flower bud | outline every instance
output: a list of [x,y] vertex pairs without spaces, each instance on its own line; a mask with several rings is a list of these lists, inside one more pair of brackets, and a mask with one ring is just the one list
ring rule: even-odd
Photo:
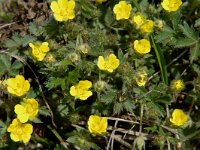
[[97,92],[101,92],[102,91],[106,88],[107,84],[105,81],[97,81],[94,85],[94,87]]
[[78,46],[78,50],[84,54],[87,54],[89,52],[90,48],[88,44],[82,44]]
[[134,147],[136,148],[137,146],[137,149],[142,150],[144,146],[145,149],[145,143],[146,137],[140,136],[138,137],[134,140]]
[[80,58],[80,56],[76,53],[70,53],[68,56],[68,57],[73,63],[77,64],[79,62]]
[[72,114],[71,113],[69,120],[70,118],[70,122],[73,124],[77,124],[80,119],[80,115],[76,113]]

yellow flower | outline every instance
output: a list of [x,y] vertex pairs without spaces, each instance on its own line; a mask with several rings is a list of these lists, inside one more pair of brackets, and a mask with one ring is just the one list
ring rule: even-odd
[[102,3],[108,1],[106,0],[96,0],[96,2],[102,4]]
[[134,43],[134,49],[137,53],[141,54],[145,54],[150,52],[151,48],[150,42],[146,39],[142,39],[140,40],[135,40]]
[[38,61],[42,61],[46,55],[46,54],[49,50],[48,43],[47,42],[43,42],[43,43],[35,45],[33,43],[29,43],[29,45],[32,49],[32,54]]
[[35,99],[31,98],[26,99],[26,98],[23,99],[24,101],[21,106],[20,104],[15,105],[15,110],[14,110],[17,115],[17,118],[21,121],[19,122],[24,123],[28,121],[29,120],[33,120],[36,116],[37,118],[38,110],[38,103]]
[[107,118],[105,117],[100,117],[95,115],[91,115],[89,118],[88,123],[88,128],[90,132],[90,133],[95,134],[101,134],[106,132],[108,124],[107,122]]
[[79,98],[81,100],[85,100],[92,95],[92,92],[88,89],[92,87],[92,82],[91,82],[87,80],[81,80],[83,81],[78,81],[80,82],[76,85],[71,87],[70,90],[70,94],[76,98]]
[[120,1],[119,3],[114,6],[113,11],[114,12],[116,16],[116,20],[127,19],[129,19],[131,12],[132,7],[130,3],[129,5],[126,1]]
[[98,61],[97,66],[98,66],[100,70],[105,70],[111,73],[119,66],[119,59],[117,59],[117,58],[114,54],[110,54],[105,60],[103,56],[99,56],[98,59]]
[[148,33],[153,32],[154,22],[151,20],[146,20],[144,24],[141,25],[140,30],[141,33]]
[[182,4],[182,1],[180,0],[163,0],[163,2],[161,4],[164,9],[168,11],[177,11]]
[[170,118],[170,123],[171,121],[174,125],[181,126],[185,124],[186,121],[187,123],[188,117],[181,109],[175,109],[172,114],[172,118]]
[[145,16],[144,16],[140,14],[135,14],[137,15],[134,15],[132,19],[132,23],[136,25],[137,29],[138,28],[145,22]]
[[181,80],[173,80],[170,85],[171,90],[176,92],[179,91],[183,90],[185,87],[185,85],[183,81]]
[[145,86],[145,85],[147,81],[147,74],[143,69],[142,71],[138,71],[136,75],[136,82],[138,86]]
[[20,120],[16,118],[16,120],[15,118],[7,129],[8,132],[10,132],[10,136],[12,140],[16,142],[20,141],[24,141],[22,142],[25,143],[29,142],[29,141],[31,137],[31,135],[33,131],[33,126],[31,124],[25,123],[27,124],[23,124],[19,121]]
[[29,81],[25,80],[23,76],[22,75],[18,75],[14,78],[11,78],[7,79],[7,90],[8,92],[17,96],[22,96],[28,92],[30,88],[30,84]]
[[59,0],[56,2],[57,1],[52,1],[50,7],[54,14],[55,19],[58,21],[66,21],[70,19],[74,19],[75,17],[75,11],[74,13],[75,5],[75,1],[73,0]]

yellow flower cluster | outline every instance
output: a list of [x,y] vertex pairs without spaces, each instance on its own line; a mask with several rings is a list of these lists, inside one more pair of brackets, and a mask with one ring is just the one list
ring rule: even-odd
[[119,3],[114,6],[113,11],[116,16],[116,20],[127,19],[129,19],[131,12],[132,8],[131,4],[129,4],[125,1],[120,1]]
[[75,17],[75,10],[74,12],[75,6],[75,1],[73,0],[59,0],[56,2],[57,1],[52,1],[50,7],[53,12],[54,16],[57,21],[66,21],[72,19],[76,18]]
[[134,50],[138,53],[142,55],[143,55],[150,52],[151,48],[151,46],[149,40],[145,39],[140,39],[142,40],[135,40],[134,43]]
[[98,66],[100,70],[104,70],[109,72],[112,73],[119,65],[119,59],[117,59],[117,58],[114,54],[110,54],[105,60],[103,56],[99,56],[98,59],[98,61],[97,66]]
[[[7,129],[8,132],[10,132],[10,136],[12,140],[16,142],[21,141],[22,141],[25,143],[26,143],[30,140],[32,132],[33,132],[33,127],[31,124],[27,123],[25,123],[29,120],[33,120],[38,114],[38,103],[35,99],[31,98],[24,98],[22,103],[21,105],[19,104],[15,105],[15,109],[14,110],[17,115],[17,118],[14,119]],[[14,78],[10,78],[6,80],[7,90],[10,93],[17,96],[22,96],[28,92],[30,88],[30,83],[26,80],[25,80],[24,76],[20,75],[18,75]]]
[[147,73],[143,70],[139,71],[138,71],[136,75],[136,79],[135,79],[138,86],[145,86],[145,85],[147,81]]
[[100,117],[96,115],[92,115],[89,117],[88,124],[88,128],[90,132],[91,133],[95,135],[97,134],[98,135],[106,132],[108,124],[107,122],[107,118],[105,117]]
[[165,10],[170,11],[177,11],[182,4],[182,0],[163,0],[163,3],[162,1],[161,5]]
[[183,81],[181,80],[172,80],[171,85],[170,83],[170,87],[172,91],[177,92],[183,90],[185,87],[185,85]]
[[7,129],[8,132],[10,132],[10,136],[12,140],[16,142],[21,141],[23,141],[23,143],[27,143],[30,140],[32,132],[33,132],[33,126],[30,124],[29,123],[23,124],[19,121],[20,120],[16,118],[16,120],[15,118]]
[[25,97],[23,100],[24,102],[20,105],[21,104],[17,104],[15,107],[15,110],[14,110],[17,115],[18,120],[19,119],[21,123],[24,123],[28,121],[28,120],[32,120],[36,118],[34,117],[37,117],[38,111],[38,103],[35,99],[31,98],[26,99]]
[[28,92],[30,88],[30,84],[29,81],[25,80],[25,79],[22,75],[18,75],[14,78],[11,78],[7,79],[7,83],[6,81],[7,87],[7,91],[12,94],[20,97],[21,96],[22,96]]
[[151,33],[153,31],[154,23],[152,20],[146,20],[146,17],[139,13],[135,15],[134,15],[132,19],[132,23],[135,24],[136,28],[140,30],[141,33]]
[[40,44],[36,44],[34,45],[33,43],[29,43],[29,45],[32,49],[32,54],[38,61],[42,61],[46,55],[46,54],[49,50],[49,47],[47,42],[44,42]]
[[84,81],[78,81],[80,82],[76,85],[71,87],[70,90],[70,94],[76,98],[79,98],[81,100],[85,100],[92,95],[92,92],[88,89],[92,87],[92,82],[91,82],[87,80],[82,80]]
[[172,114],[172,118],[170,118],[170,122],[171,122],[175,125],[180,126],[184,125],[187,121],[188,120],[188,116],[180,109],[175,109]]

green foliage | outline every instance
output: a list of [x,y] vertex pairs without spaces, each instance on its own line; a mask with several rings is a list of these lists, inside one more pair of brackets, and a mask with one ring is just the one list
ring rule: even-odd
[[[12,33],[11,37],[5,40],[0,55],[0,148],[7,147],[11,149],[24,148],[22,142],[14,143],[9,137],[7,129],[13,119],[17,117],[14,107],[24,98],[35,98],[39,103],[39,114],[36,118],[27,122],[33,124],[33,133],[29,142],[25,145],[25,149],[32,147],[36,149],[52,149],[59,150],[70,149],[93,150],[108,149],[125,149],[133,147],[140,150],[154,146],[161,149],[169,149],[181,143],[182,149],[192,149],[199,144],[200,118],[199,108],[200,90],[200,44],[199,30],[200,24],[198,7],[194,5],[198,0],[184,2],[176,12],[169,12],[164,10],[158,1],[139,0],[126,1],[133,7],[129,19],[116,20],[116,15],[113,10],[118,1],[107,0],[101,4],[94,1],[76,0],[75,18],[64,21],[57,21],[49,7],[47,16],[43,22],[38,23],[38,13],[33,20],[28,19],[26,35],[16,32]],[[22,97],[17,97],[8,92],[6,80],[19,74],[24,75],[25,79],[29,81],[31,86],[30,90]],[[108,125],[106,133],[94,135],[89,129],[88,119],[92,114],[108,118]],[[154,21],[154,28],[153,33],[141,33],[139,29],[133,22],[132,17],[139,12],[147,18],[145,19]],[[99,56],[103,56],[107,62],[109,54],[114,54],[119,60],[119,66],[111,72],[98,68]],[[174,126],[170,119],[174,109],[182,109],[188,116],[187,122],[182,126]],[[147,39],[151,42],[151,51],[147,54],[138,54],[134,48],[134,40]],[[179,92],[170,89],[170,82],[175,79],[182,79],[185,85],[185,89]],[[42,51],[38,45],[43,42],[48,42],[49,52],[42,52],[46,55],[41,62],[33,57]],[[72,96],[71,86],[75,86],[75,94],[83,95],[89,91],[93,94],[85,100],[81,100],[79,96]],[[87,91],[84,86],[76,87],[80,80],[89,80],[93,85]],[[4,13],[0,13],[6,21],[12,19],[13,15]],[[139,76],[140,71],[146,72],[147,77]],[[111,64],[102,63],[108,68],[115,63],[111,61]],[[35,49],[30,48],[29,43],[34,43]],[[50,6],[52,1],[45,2]],[[98,129],[98,125],[94,123],[94,127]],[[139,82],[146,82],[140,86]],[[145,48],[145,44],[140,47]]]

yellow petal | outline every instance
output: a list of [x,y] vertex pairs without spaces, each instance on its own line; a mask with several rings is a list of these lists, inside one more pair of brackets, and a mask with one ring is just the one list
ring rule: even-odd
[[72,96],[76,96],[77,94],[75,86],[72,86],[70,89],[70,93]]
[[34,45],[31,43],[29,43],[29,46],[33,49],[34,49]]
[[43,52],[48,52],[49,51],[48,42],[43,42],[40,46],[40,50]]
[[28,134],[32,134],[33,130],[33,126],[30,124],[25,124],[23,130],[24,133]]
[[81,87],[83,89],[90,89],[88,88],[92,87],[92,82],[87,80],[83,80],[78,83],[78,87]]
[[58,4],[60,8],[67,8],[68,4],[68,0],[58,0]]
[[75,7],[75,1],[74,0],[70,0],[68,3],[68,6],[72,11]]
[[58,21],[64,21],[68,19],[64,19],[64,17],[59,14],[54,14],[55,19]]
[[31,137],[31,135],[29,134],[23,134],[22,139],[23,143],[25,143],[29,142],[29,141]]
[[26,112],[25,108],[21,105],[17,104],[17,106],[16,104],[14,110],[16,114],[19,114],[26,113]]
[[81,100],[85,100],[92,95],[92,92],[90,91],[86,91],[82,92],[79,98]]
[[10,136],[11,139],[16,142],[20,141],[20,138],[18,134],[15,134],[11,133]]
[[100,70],[104,70],[105,68],[105,61],[103,57],[104,56],[99,56],[98,59],[97,67],[98,66]]
[[[51,10],[55,13],[59,13],[60,11],[60,9],[58,3],[56,1],[52,1],[50,6]],[[30,45],[29,44],[29,46],[30,46]]]

